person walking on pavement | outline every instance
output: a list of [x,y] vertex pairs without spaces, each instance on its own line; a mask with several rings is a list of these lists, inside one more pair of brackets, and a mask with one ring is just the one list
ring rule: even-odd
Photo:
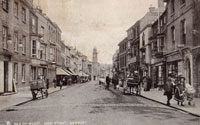
[[60,91],[62,89],[64,78],[62,78],[63,79],[60,79],[59,85],[60,87]]
[[110,80],[109,73],[106,78],[106,89],[109,89],[110,84]]
[[171,76],[169,76],[168,81],[167,80],[165,87],[164,88],[165,92],[164,90],[164,95],[168,96],[167,97],[167,105],[170,106],[170,100],[172,99],[173,93],[173,87],[172,80]]
[[183,106],[184,106],[183,102],[184,104],[184,95],[185,97],[184,90],[184,78],[181,78],[181,79],[178,83],[175,89],[174,98],[177,102],[178,106],[180,102],[182,107]]

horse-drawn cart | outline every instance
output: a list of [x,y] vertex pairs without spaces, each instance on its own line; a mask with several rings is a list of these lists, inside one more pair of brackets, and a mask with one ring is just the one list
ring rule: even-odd
[[139,95],[141,94],[140,81],[138,77],[128,77],[125,83],[124,88],[124,94],[125,94],[129,92],[129,94],[133,94],[135,90],[135,92],[138,96]]
[[44,80],[40,79],[40,80],[33,82],[30,84],[30,91],[31,89],[33,99],[37,99],[38,95],[42,95],[41,96],[43,99],[45,95],[46,99],[48,96],[48,91],[45,83]]

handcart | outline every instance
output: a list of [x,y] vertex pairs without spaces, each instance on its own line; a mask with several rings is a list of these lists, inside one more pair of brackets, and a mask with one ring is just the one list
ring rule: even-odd
[[33,82],[30,84],[30,91],[31,89],[33,99],[37,99],[38,97],[42,97],[42,100],[45,96],[47,99],[48,95],[48,90],[46,86],[44,81],[41,79],[40,80]]

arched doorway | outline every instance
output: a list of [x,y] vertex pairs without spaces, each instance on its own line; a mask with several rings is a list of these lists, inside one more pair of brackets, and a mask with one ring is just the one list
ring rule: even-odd
[[186,59],[186,83],[189,83],[191,86],[191,64],[189,59]]

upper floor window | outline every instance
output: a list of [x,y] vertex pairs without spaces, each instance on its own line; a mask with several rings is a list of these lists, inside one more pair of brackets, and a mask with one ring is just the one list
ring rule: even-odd
[[185,4],[186,1],[184,0],[180,0],[180,4],[182,5]]
[[17,17],[18,17],[18,2],[14,2],[14,16]]
[[146,45],[145,44],[145,34],[143,32],[142,39],[142,46]]
[[45,29],[42,25],[41,27],[41,31],[40,31],[42,36],[41,39],[42,40],[44,40],[44,37]]
[[37,57],[36,55],[37,47],[36,49],[37,45],[37,44],[36,40],[33,40],[32,43],[32,54],[31,52],[32,56],[32,57],[36,58]]
[[26,52],[26,36],[22,36],[22,51],[24,55]]
[[9,8],[8,5],[8,0],[3,0],[2,2],[2,6],[3,10],[7,11],[7,13]]
[[175,0],[171,0],[171,12],[174,13],[175,11]]
[[32,19],[32,33],[36,33],[36,20],[33,16]]
[[171,35],[172,41],[174,44],[175,40],[175,27],[173,25],[171,28]]
[[6,49],[8,48],[8,44],[7,39],[8,41],[8,28],[3,26],[3,27],[2,31],[3,30],[2,34],[3,38],[2,36],[3,40],[3,48]]
[[26,10],[23,6],[22,9],[22,22],[26,23]]
[[186,22],[187,21],[183,20],[181,22],[181,38],[182,44],[185,44],[186,42]]
[[18,51],[18,33],[16,31],[14,34],[14,43],[13,41],[14,47],[14,51]]

